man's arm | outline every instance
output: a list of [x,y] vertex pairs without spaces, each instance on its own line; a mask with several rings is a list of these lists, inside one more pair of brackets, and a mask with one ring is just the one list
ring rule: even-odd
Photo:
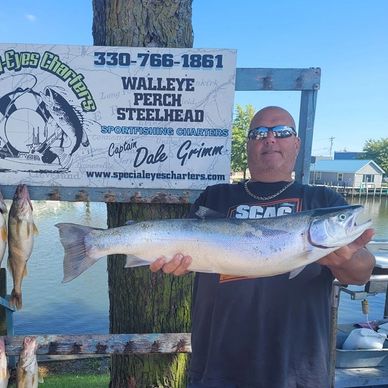
[[372,238],[374,234],[374,229],[368,229],[358,238],[350,244],[331,253],[318,261],[320,264],[325,265],[330,269],[334,277],[336,277],[342,284],[352,284],[361,285],[366,283],[369,279],[375,264],[375,257],[364,247]]

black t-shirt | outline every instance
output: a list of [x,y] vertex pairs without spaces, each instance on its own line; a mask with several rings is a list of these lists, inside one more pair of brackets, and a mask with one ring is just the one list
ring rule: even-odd
[[[329,325],[330,299],[333,277],[327,267],[314,263],[307,266],[299,275],[292,279],[286,274],[263,278],[228,277],[216,274],[196,273],[192,314],[192,355],[190,369],[191,378],[204,384],[222,386],[227,383],[234,383],[240,388],[283,388],[287,387],[320,388],[329,388]],[[241,184],[223,184],[208,187],[195,202],[191,214],[201,205],[210,208],[233,218],[258,218],[279,216],[313,208],[336,206],[347,204],[342,196],[331,190],[321,187],[313,187],[296,183],[274,199],[265,201],[256,200],[247,194]],[[253,193],[263,196],[276,192],[284,186],[286,182],[273,183],[250,183],[249,187]]]

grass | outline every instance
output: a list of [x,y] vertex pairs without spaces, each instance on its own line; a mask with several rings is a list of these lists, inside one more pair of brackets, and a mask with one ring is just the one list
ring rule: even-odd
[[[39,382],[39,386],[50,388],[89,388],[108,388],[110,380],[109,369],[109,358],[92,358],[88,359],[78,359],[66,361],[58,361],[43,363],[39,363],[39,375],[41,382]],[[16,370],[12,370],[9,388],[15,388],[16,386],[15,382]]]
[[[43,382],[39,383],[39,386],[50,388],[89,388],[107,388],[109,385],[110,377],[108,374],[96,375],[74,375],[69,373],[55,376],[54,375],[45,377]],[[16,387],[16,384],[10,384],[8,388]]]
[[108,374],[92,375],[87,374],[85,375],[75,375],[68,373],[70,374],[66,374],[54,376],[47,376],[44,380],[43,386],[49,388],[81,388],[79,387],[85,388],[89,387],[98,388],[107,388],[109,385],[110,377]]

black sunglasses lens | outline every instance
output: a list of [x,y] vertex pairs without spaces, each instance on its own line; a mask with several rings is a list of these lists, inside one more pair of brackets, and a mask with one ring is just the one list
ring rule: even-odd
[[294,133],[291,128],[283,127],[276,129],[276,127],[272,129],[274,136],[280,138],[286,138],[292,136]]
[[272,131],[274,137],[279,138],[286,138],[296,134],[295,130],[291,127],[285,126],[277,126],[273,127],[261,127],[253,129],[251,129],[248,133],[248,139],[252,140],[263,139],[267,137],[269,131]]

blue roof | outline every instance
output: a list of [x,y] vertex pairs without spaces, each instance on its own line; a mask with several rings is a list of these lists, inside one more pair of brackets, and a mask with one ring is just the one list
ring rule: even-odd
[[311,164],[311,171],[331,172],[348,173],[355,173],[368,164],[372,164],[375,168],[383,173],[384,171],[372,160],[317,160],[315,164]]

